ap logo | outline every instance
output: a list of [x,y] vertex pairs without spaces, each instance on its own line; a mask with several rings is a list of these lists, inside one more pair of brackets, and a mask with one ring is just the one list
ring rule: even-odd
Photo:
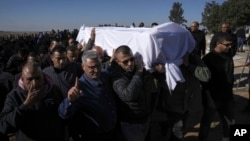
[[247,129],[236,129],[234,135],[235,136],[243,136],[247,134]]
[[250,141],[250,125],[239,125],[235,124],[237,125],[231,125],[230,128],[230,141]]

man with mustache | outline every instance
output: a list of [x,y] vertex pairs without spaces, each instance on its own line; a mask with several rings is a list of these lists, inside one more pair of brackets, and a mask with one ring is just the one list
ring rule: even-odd
[[18,87],[13,89],[7,96],[0,118],[0,132],[4,134],[16,133],[16,141],[46,141],[55,141],[53,140],[64,141],[64,134],[63,125],[57,111],[59,105],[63,98],[61,91],[53,84],[51,78],[42,72],[40,65],[34,62],[29,62],[23,66],[22,73],[20,78],[18,82]]

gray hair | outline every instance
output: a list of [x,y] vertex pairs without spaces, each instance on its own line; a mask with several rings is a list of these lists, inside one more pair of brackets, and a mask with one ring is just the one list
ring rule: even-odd
[[90,50],[88,50],[84,52],[82,56],[82,64],[85,64],[87,60],[87,59],[91,59],[98,60],[100,63],[101,61],[100,56],[98,55],[96,51]]

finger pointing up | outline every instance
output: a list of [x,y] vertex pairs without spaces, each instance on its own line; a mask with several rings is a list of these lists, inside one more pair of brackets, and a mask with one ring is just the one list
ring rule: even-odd
[[75,82],[75,83],[74,87],[79,88],[79,82],[78,77],[76,77]]

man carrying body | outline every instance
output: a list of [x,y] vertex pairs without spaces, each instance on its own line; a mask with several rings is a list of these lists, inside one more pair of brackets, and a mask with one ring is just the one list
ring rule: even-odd
[[134,56],[130,48],[126,45],[122,45],[115,50],[115,58],[111,65],[111,71],[113,75],[112,82],[113,80],[113,88],[118,98],[118,112],[120,131],[120,135],[118,140],[129,141],[144,141],[148,132],[150,124],[151,104],[151,98],[154,88],[154,84],[153,77],[143,68],[143,64],[142,60],[135,60]]

